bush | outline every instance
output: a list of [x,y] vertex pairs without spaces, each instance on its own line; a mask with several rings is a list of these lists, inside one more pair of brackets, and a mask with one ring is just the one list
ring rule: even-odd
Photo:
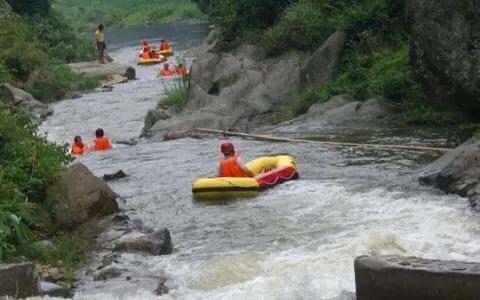
[[55,267],[61,267],[65,268],[66,278],[68,283],[72,283],[74,278],[76,268],[86,259],[90,249],[92,241],[86,239],[75,233],[61,233],[53,238],[51,247],[43,247],[37,244],[33,244],[29,248],[25,250],[25,255],[30,258],[43,264]]
[[66,153],[66,148],[50,143],[44,138],[39,136],[37,132],[37,124],[33,122],[27,114],[4,106],[0,106],[0,246],[0,259],[4,259],[11,254],[20,250],[34,239],[30,229],[43,226],[34,216],[45,199],[46,189],[49,183],[71,159]]
[[21,15],[33,15],[37,14],[42,15],[46,15],[49,13],[51,6],[51,0],[7,0],[14,12],[15,12]]
[[330,18],[325,8],[325,3],[314,1],[302,1],[295,5],[291,6],[284,11],[279,23],[268,30],[266,32],[261,40],[260,44],[266,51],[270,55],[277,55],[290,49],[307,50],[313,49],[317,47],[333,33],[339,25],[337,18]]
[[98,80],[83,76],[72,71],[69,67],[62,65],[51,65],[39,70],[32,74],[26,85],[26,89],[36,98],[44,102],[49,102],[61,99],[69,92],[74,91],[78,91],[91,90],[98,86]]
[[273,24],[277,21],[278,17],[289,3],[294,1],[286,0],[213,0],[208,4],[209,10],[209,15],[212,20],[219,28],[222,35],[222,38],[226,45],[234,40],[245,33],[251,30],[265,29]]

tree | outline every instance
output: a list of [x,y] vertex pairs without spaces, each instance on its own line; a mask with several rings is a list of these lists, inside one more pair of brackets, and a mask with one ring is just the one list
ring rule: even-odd
[[13,11],[21,15],[30,15],[28,16],[36,15],[40,15],[44,16],[48,14],[50,10],[51,6],[51,0],[7,0],[10,6],[12,7]]

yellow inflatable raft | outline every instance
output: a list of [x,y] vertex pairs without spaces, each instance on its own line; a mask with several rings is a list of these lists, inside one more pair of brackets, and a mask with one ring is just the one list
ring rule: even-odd
[[169,49],[167,50],[155,50],[156,53],[167,57],[167,56],[171,56],[175,54],[174,53],[173,49]]
[[142,58],[138,60],[137,65],[152,65],[157,64],[162,62],[162,59],[160,58],[148,59],[144,59]]
[[257,175],[253,178],[241,178],[227,177],[205,178],[199,179],[193,183],[192,190],[194,197],[199,200],[210,200],[234,198],[245,198],[257,196],[261,190],[274,186],[282,182],[294,179],[298,176],[296,164],[292,156],[286,155],[281,155],[277,156],[271,156],[258,158],[246,164],[247,168]]

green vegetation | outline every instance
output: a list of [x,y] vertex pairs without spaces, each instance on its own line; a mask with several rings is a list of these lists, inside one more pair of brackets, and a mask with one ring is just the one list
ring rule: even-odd
[[171,81],[166,82],[162,80],[166,93],[166,97],[159,100],[158,107],[163,109],[167,109],[171,107],[177,112],[181,112],[184,108],[187,103],[188,99],[189,86],[188,84],[189,80],[187,75],[182,77],[176,78]]
[[[46,195],[47,188],[59,171],[71,161],[65,147],[50,143],[43,137],[38,134],[38,125],[26,112],[0,104],[0,261],[15,261],[21,256],[41,263],[65,268],[68,281],[73,279],[74,272],[79,263],[84,261],[90,243],[76,235],[49,231],[51,222],[55,215],[53,208],[56,199],[48,199]],[[8,82],[27,90],[40,100],[47,101],[58,99],[69,91],[89,89],[97,85],[96,80],[90,80],[74,73],[62,64],[76,61],[93,59],[95,51],[90,43],[75,34],[72,28],[67,25],[60,15],[50,9],[50,0],[29,1],[25,0],[7,0],[11,7],[4,0],[0,0],[0,17],[3,21],[0,30],[0,82]],[[47,238],[52,241],[51,246],[46,247],[36,242]]]
[[[458,115],[440,110],[426,103],[423,90],[414,78],[409,59],[410,29],[404,18],[404,1],[388,0],[300,0],[296,1],[228,0],[197,0],[200,6],[207,11],[212,21],[219,27],[220,37],[219,50],[231,49],[244,42],[254,43],[263,48],[269,56],[275,56],[293,50],[312,52],[323,44],[326,39],[337,30],[342,30],[347,33],[347,41],[339,72],[332,83],[325,85],[309,86],[299,92],[298,96],[286,105],[286,117],[292,117],[305,112],[314,103],[327,100],[334,95],[348,93],[361,101],[380,95],[397,104],[408,122],[423,124],[454,123],[459,121]],[[251,9],[244,9],[247,4]]]
[[137,0],[133,2],[130,0],[105,0],[101,1],[95,0],[57,0],[54,7],[63,13],[71,24],[78,30],[82,32],[93,32],[98,24],[101,23],[107,27],[121,27],[129,25],[141,24],[149,21],[153,22],[162,23],[175,20],[192,19],[198,19],[204,17],[197,5],[191,0]]
[[[67,279],[72,282],[76,267],[86,258],[91,243],[75,234],[54,233],[49,231],[50,223],[55,217],[53,206],[55,199],[47,199],[46,194],[46,189],[61,169],[71,161],[71,157],[67,154],[65,146],[59,146],[49,142],[37,133],[37,125],[25,112],[4,106],[0,106],[0,261],[13,261],[19,256],[23,256],[43,264],[65,268]],[[42,246],[35,241],[48,237],[52,242],[52,247]]]
[[5,21],[0,28],[0,82],[9,82],[29,91],[40,100],[45,101],[57,100],[65,95],[69,91],[89,89],[97,85],[98,82],[76,75],[61,64],[85,60],[91,60],[95,58],[95,51],[90,43],[77,35],[58,13],[45,8],[43,4],[36,6],[23,4],[32,1],[9,1],[16,4],[12,7],[16,10],[11,10],[4,0],[0,0],[0,17]]

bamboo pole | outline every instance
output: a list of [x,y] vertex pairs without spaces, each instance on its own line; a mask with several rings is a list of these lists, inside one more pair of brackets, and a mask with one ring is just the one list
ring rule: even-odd
[[354,143],[349,143],[326,141],[320,141],[303,139],[287,138],[277,137],[269,135],[250,134],[238,132],[234,132],[222,130],[209,129],[205,128],[198,128],[194,130],[200,133],[214,134],[228,136],[234,136],[238,137],[255,139],[259,140],[279,142],[302,143],[309,143],[318,144],[326,146],[339,147],[357,147],[368,148],[391,149],[407,150],[425,152],[430,152],[445,153],[451,150],[447,148],[431,147],[418,146],[408,145],[376,144]]

